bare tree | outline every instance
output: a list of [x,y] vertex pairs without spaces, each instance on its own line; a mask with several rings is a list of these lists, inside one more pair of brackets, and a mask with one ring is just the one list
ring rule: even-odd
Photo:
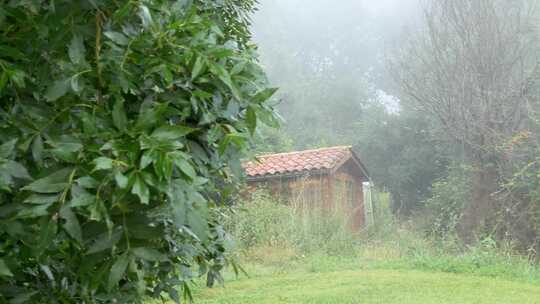
[[537,0],[432,0],[424,5],[424,28],[408,38],[408,42],[392,65],[403,92],[418,109],[436,117],[450,137],[462,146],[467,160],[473,167],[473,189],[470,203],[465,207],[459,230],[465,240],[472,240],[474,233],[486,228],[491,229],[497,225],[493,222],[499,205],[494,196],[504,178],[509,159],[504,150],[504,144],[517,134],[529,129],[531,102],[528,86],[537,61],[538,36],[533,34]]

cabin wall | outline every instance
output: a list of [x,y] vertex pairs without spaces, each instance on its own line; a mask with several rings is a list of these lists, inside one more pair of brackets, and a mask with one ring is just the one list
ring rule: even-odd
[[262,188],[268,190],[271,195],[283,202],[301,210],[323,210],[326,214],[338,213],[346,217],[349,225],[353,231],[357,231],[365,226],[365,214],[363,198],[363,178],[356,165],[348,162],[343,165],[336,171],[330,174],[317,174],[294,177],[270,178],[257,181],[248,182],[249,192],[256,188]]
[[288,204],[296,208],[317,208],[319,209],[329,205],[330,196],[328,193],[328,189],[329,181],[326,175],[317,174],[315,175],[307,175],[295,177],[279,178],[272,178],[264,180],[254,181],[248,182],[248,191],[252,191],[257,188],[265,189],[275,198]]
[[353,164],[346,163],[333,174],[329,177],[333,180],[333,185],[332,189],[334,201],[333,209],[340,211],[345,215],[351,228],[356,231],[365,226],[365,217],[363,197],[363,184],[364,180],[361,175],[356,172]]

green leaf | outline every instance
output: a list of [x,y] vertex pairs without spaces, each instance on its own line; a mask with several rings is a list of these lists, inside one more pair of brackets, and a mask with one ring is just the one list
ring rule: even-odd
[[140,5],[139,10],[139,16],[141,19],[143,26],[145,29],[151,26],[153,22],[152,19],[150,12],[147,6],[143,5]]
[[9,276],[9,277],[13,276],[12,272],[10,270],[4,261],[4,260],[0,258],[0,276]]
[[6,158],[6,159],[10,157],[15,149],[18,139],[16,137],[15,139],[8,141],[0,145],[0,158]]
[[0,170],[4,173],[6,173],[16,178],[31,180],[32,179],[25,167],[21,165],[21,164],[14,161],[8,160],[8,161],[1,165],[0,166]]
[[229,160],[228,165],[231,171],[234,176],[239,177],[243,176],[244,172],[240,159],[234,158]]
[[24,291],[23,293],[19,294],[8,303],[13,304],[23,304],[30,303],[32,297],[38,293],[38,291]]
[[28,207],[18,212],[16,217],[19,218],[32,218],[41,217],[49,214],[48,209],[52,204],[53,203],[47,203],[33,207]]
[[54,282],[54,276],[49,266],[41,264],[40,267],[41,270],[51,282]]
[[222,66],[218,64],[211,64],[211,69],[214,74],[218,76],[218,77],[223,83],[227,85],[234,97],[238,100],[242,100],[240,93],[234,84],[228,71]]
[[[206,206],[200,203],[199,203],[197,208],[190,211],[187,218],[188,222],[187,223],[192,232],[203,242],[204,242],[208,239],[209,227],[208,228],[207,211]],[[197,191],[193,193],[198,200],[202,200],[205,205],[204,197],[203,199]]]
[[27,77],[26,73],[20,70],[14,70],[11,75],[10,79],[16,86],[20,88],[24,88],[25,86],[25,80],[24,82],[25,77]]
[[129,255],[126,253],[124,253],[116,259],[115,263],[112,265],[109,276],[108,285],[108,289],[111,290],[116,287],[119,281],[121,280],[125,273],[128,265],[130,261]]
[[115,173],[115,180],[117,184],[121,189],[125,189],[127,187],[129,179],[124,175],[118,169]]
[[84,188],[91,189],[96,189],[99,184],[95,179],[89,176],[86,176],[76,179],[77,184],[82,187]]
[[113,31],[107,31],[103,33],[105,36],[114,42],[119,45],[126,45],[130,42],[129,41],[126,37],[126,36],[121,33]]
[[68,52],[71,62],[78,65],[79,64],[85,63],[85,48],[83,40],[81,36],[77,34],[75,35],[74,35],[69,46],[68,51]]
[[22,188],[22,190],[30,191],[40,193],[55,193],[63,191],[68,185],[68,179],[69,175],[74,171],[70,168],[66,168],[55,172],[51,174],[46,177],[39,179],[28,185]]
[[40,231],[38,235],[36,235],[35,247],[34,248],[36,257],[40,257],[46,249],[53,244],[53,239],[55,238],[57,231],[57,222],[54,218],[50,217],[43,217],[39,223],[40,227]]
[[92,204],[96,201],[96,196],[87,192],[83,190],[78,190],[76,193],[73,189],[72,192],[72,198],[70,202],[70,206],[73,207],[79,207],[86,206]]
[[149,202],[149,195],[150,197],[149,189],[142,177],[140,175],[136,175],[135,181],[132,188],[131,193],[138,196],[142,204],[148,204]]
[[67,162],[76,162],[77,158],[77,153],[83,149],[83,145],[81,143],[71,142],[56,142],[48,141],[48,145],[49,144],[54,147],[50,151],[54,156],[58,158]]
[[118,97],[113,108],[112,114],[113,118],[113,122],[117,129],[122,130],[120,131],[125,131],[127,127],[127,117],[124,106],[124,100]]
[[[11,57],[12,59],[19,60],[23,60],[27,59],[24,53],[19,50],[19,49],[11,47],[7,45],[1,45],[0,48],[0,54],[1,54],[7,57]],[[1,18],[2,12],[0,8],[0,20]]]
[[157,129],[152,133],[151,137],[159,140],[168,141],[172,141],[177,140],[197,130],[197,129],[179,125],[175,125],[171,126],[163,126]]
[[249,130],[252,135],[253,135],[256,129],[257,125],[257,118],[255,110],[251,106],[247,108],[246,113],[246,122]]
[[42,158],[44,148],[43,143],[42,137],[40,135],[36,135],[32,143],[32,156],[35,161],[39,164],[42,162],[43,156]]
[[141,106],[139,114],[136,125],[136,128],[141,129],[147,129],[153,126],[158,125],[162,125],[163,123],[162,115],[166,111],[168,107],[168,103],[154,104],[153,102],[149,102],[145,101]]
[[85,253],[89,254],[92,254],[100,252],[111,248],[121,239],[122,235],[122,229],[117,229],[117,230],[112,233],[113,234],[105,233],[101,234],[89,247],[88,251]]
[[70,78],[70,86],[73,92],[77,93],[77,94],[81,92],[82,90],[82,88],[79,82],[80,75],[75,75]]
[[246,67],[246,63],[245,61],[241,61],[235,65],[231,71],[231,75],[235,75],[241,73],[244,69]]
[[83,243],[81,228],[78,220],[76,215],[69,206],[65,205],[60,210],[59,214],[61,218],[65,220],[65,222],[63,225],[64,230],[73,238],[81,244]]
[[188,161],[184,159],[175,159],[175,165],[185,174],[191,179],[193,180],[197,175],[194,169]]
[[153,151],[149,150],[151,151],[146,151],[142,156],[140,162],[140,168],[141,170],[144,169],[153,162],[154,162],[154,155]]
[[104,220],[108,226],[109,230],[111,225],[109,221],[109,216],[104,204],[103,201],[100,200],[96,198],[91,205],[89,205],[86,209],[90,211],[90,215],[89,220],[100,222]]
[[253,98],[253,102],[258,103],[262,103],[268,100],[269,99],[277,92],[278,88],[267,88],[257,93]]
[[169,198],[169,202],[171,209],[171,214],[173,218],[175,226],[179,228],[185,225],[187,218],[187,209],[186,205],[187,203],[186,196],[184,192],[184,188],[186,187],[186,182],[181,179],[177,179],[172,182],[172,185],[167,194]]
[[138,247],[140,248],[134,248],[132,251],[135,256],[142,259],[153,262],[161,262],[166,261],[168,260],[166,256],[155,249],[143,247]]
[[198,56],[194,64],[193,68],[191,72],[191,78],[192,82],[194,80],[202,73],[205,66],[205,62],[203,58],[204,57]]
[[93,161],[95,165],[94,171],[95,170],[108,170],[113,168],[114,161],[112,159],[105,157],[99,157]]
[[205,242],[208,238],[208,224],[206,219],[202,217],[199,213],[195,212],[191,212],[188,217],[188,225],[191,230],[197,237],[201,242]]
[[68,78],[69,79],[59,80],[55,81],[48,89],[46,92],[44,97],[49,101],[54,101],[65,95],[68,91],[70,87],[70,79]]
[[58,201],[60,197],[60,195],[56,194],[52,195],[38,194],[33,194],[28,197],[28,198],[24,200],[24,203],[35,204],[50,204],[54,203]]

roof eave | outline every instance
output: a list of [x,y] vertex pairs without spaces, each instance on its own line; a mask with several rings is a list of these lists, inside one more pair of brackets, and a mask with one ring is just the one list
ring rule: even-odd
[[332,171],[329,169],[317,169],[313,170],[307,170],[291,172],[284,173],[270,174],[251,176],[247,176],[247,182],[254,182],[266,180],[279,179],[287,179],[300,177],[304,176],[323,175],[327,175]]

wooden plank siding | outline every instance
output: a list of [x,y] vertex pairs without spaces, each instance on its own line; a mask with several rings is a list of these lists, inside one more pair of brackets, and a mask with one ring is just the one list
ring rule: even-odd
[[355,232],[361,229],[366,225],[363,197],[363,182],[368,181],[368,176],[364,166],[349,147],[334,147],[328,148],[262,156],[259,163],[249,163],[245,165],[248,177],[248,188],[257,188],[262,187],[268,190],[275,198],[300,210],[319,210],[325,214],[336,214],[336,212],[346,220],[349,227]]
[[358,174],[354,174],[354,169],[345,164],[335,172],[328,174],[319,174],[298,176],[283,178],[276,178],[267,180],[253,181],[249,182],[250,188],[264,188],[277,199],[295,208],[302,209],[308,208],[315,210],[321,210],[327,213],[341,212],[351,229],[357,231],[365,225],[363,197],[363,186],[364,179]]

